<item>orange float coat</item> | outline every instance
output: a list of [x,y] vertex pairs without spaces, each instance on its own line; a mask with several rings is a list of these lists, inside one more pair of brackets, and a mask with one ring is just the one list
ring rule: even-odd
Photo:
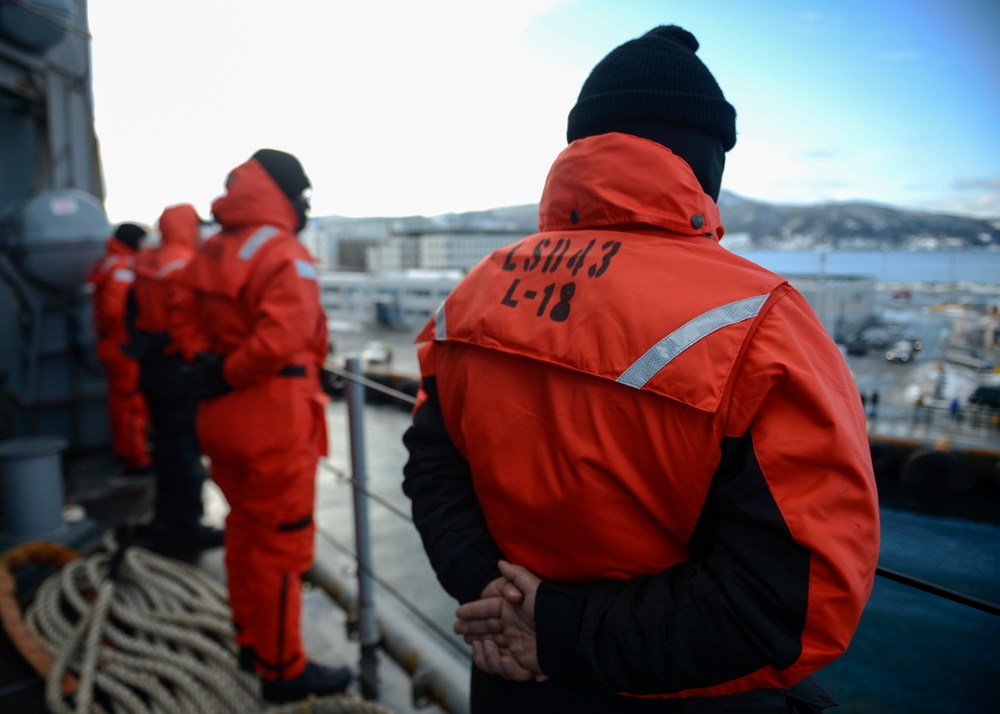
[[122,352],[122,346],[130,342],[125,320],[127,298],[134,280],[134,265],[137,251],[113,237],[108,240],[105,254],[90,271],[87,281],[92,287],[93,318],[97,334],[97,354],[107,373],[108,381],[108,407],[113,453],[122,460],[127,469],[140,470],[148,468],[151,462],[148,450],[148,410],[138,387],[139,367],[136,360]]
[[872,587],[879,546],[878,507],[865,424],[852,377],[839,351],[803,297],[782,278],[722,248],[719,211],[682,160],[658,144],[621,133],[576,140],[560,155],[549,174],[540,208],[540,233],[486,257],[452,293],[419,337],[423,386],[406,441],[411,454],[404,481],[426,549],[443,585],[460,601],[474,600],[497,573],[498,554],[542,577],[535,610],[540,664],[544,672],[606,690],[648,697],[711,697],[788,688],[838,657],[848,647]]
[[161,243],[156,247],[140,252],[136,260],[136,276],[132,291],[132,350],[140,362],[140,387],[149,408],[156,484],[154,524],[170,537],[183,538],[198,531],[203,513],[202,495],[205,473],[201,463],[201,450],[196,437],[197,393],[183,378],[184,362],[170,336],[170,310],[176,291],[176,278],[193,257],[199,239],[200,221],[196,209],[190,204],[179,204],[165,208],[159,220]]
[[[186,266],[193,256],[198,242],[199,219],[195,208],[189,204],[180,204],[166,208],[160,217],[159,224],[162,240],[158,246],[140,252],[135,259],[135,280],[132,290],[138,309],[134,327],[146,333],[153,334],[168,333],[170,328],[170,307],[172,302],[173,282],[179,271]],[[168,351],[176,351],[176,346],[168,346]]]
[[224,377],[233,390],[222,396],[200,402],[197,430],[202,449],[211,460],[212,479],[222,488],[231,508],[226,520],[225,547],[230,598],[239,645],[254,648],[259,674],[272,680],[298,677],[306,663],[300,635],[301,577],[313,563],[315,475],[319,455],[326,455],[325,394],[321,389],[318,371],[326,355],[327,335],[313,259],[293,232],[299,221],[292,205],[257,160],[250,160],[230,173],[226,192],[211,207],[223,230],[206,240],[178,278],[181,289],[172,316],[172,333],[188,360],[204,350],[224,357]]

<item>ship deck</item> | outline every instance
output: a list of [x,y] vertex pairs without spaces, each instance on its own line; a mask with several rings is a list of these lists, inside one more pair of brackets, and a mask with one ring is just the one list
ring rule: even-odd
[[[153,486],[151,478],[129,485],[116,484],[107,475],[115,473],[114,463],[106,456],[90,456],[63,464],[68,506],[81,506],[87,517],[73,524],[55,541],[86,556],[99,547],[101,535],[107,530],[148,518],[153,502]],[[356,676],[350,690],[360,694],[358,676],[362,645],[349,634],[349,614],[319,587],[310,587],[307,582],[303,597],[302,631],[306,648],[311,658],[324,664],[350,667]],[[13,644],[4,629],[0,627],[0,711],[31,714],[48,712],[45,702],[45,679],[35,672]],[[382,651],[377,650],[378,702],[397,714],[441,714],[444,710],[433,704],[417,707],[411,700],[411,679],[406,672]],[[221,547],[201,552],[173,552],[165,555],[196,566],[223,585],[225,581],[224,552]],[[39,585],[56,570],[47,566],[29,566],[16,572],[18,604],[23,611],[30,603]],[[206,522],[222,526],[227,508],[224,499],[212,481],[206,481]],[[3,542],[0,552],[17,544]]]

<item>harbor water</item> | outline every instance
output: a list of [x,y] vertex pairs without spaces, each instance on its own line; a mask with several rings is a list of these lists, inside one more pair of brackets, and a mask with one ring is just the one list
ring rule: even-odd
[[781,275],[806,274],[848,275],[867,275],[879,281],[896,282],[933,283],[940,285],[951,285],[957,283],[996,286],[1000,283],[1000,251],[827,251],[733,250],[737,253]]

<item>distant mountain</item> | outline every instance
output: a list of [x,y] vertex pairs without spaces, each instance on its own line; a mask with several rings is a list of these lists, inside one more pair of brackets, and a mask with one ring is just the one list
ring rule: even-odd
[[871,203],[857,202],[803,205],[782,205],[749,200],[724,190],[719,201],[720,211],[726,231],[725,243],[761,249],[896,250],[939,250],[1000,248],[1000,220],[990,221],[970,217],[905,210]]
[[[1000,249],[1000,220],[991,221],[964,216],[920,212],[861,202],[797,205],[783,205],[747,199],[724,189],[718,202],[726,234],[723,243],[729,247],[781,250],[935,250]],[[343,219],[336,217],[320,218],[319,221],[384,222],[387,231],[396,234],[413,234],[438,231],[493,232],[517,232],[528,234],[537,231],[538,204],[528,204],[463,213],[451,213],[433,217],[413,217],[389,219]]]
[[519,232],[527,234],[538,232],[538,203],[522,205],[462,213],[451,213],[431,219],[437,227],[453,230],[495,232]]
[[538,204],[523,205],[460,213],[451,213],[430,217],[423,216],[350,218],[338,216],[315,217],[310,221],[326,233],[358,235],[361,227],[366,234],[372,235],[381,232],[383,237],[440,232],[520,233],[527,235],[538,231]]

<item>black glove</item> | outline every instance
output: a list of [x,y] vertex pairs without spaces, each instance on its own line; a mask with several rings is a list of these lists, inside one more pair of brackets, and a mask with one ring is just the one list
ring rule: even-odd
[[185,389],[189,389],[195,393],[199,399],[212,399],[223,395],[232,391],[231,385],[226,382],[223,372],[224,356],[208,352],[199,352],[193,362],[186,363],[180,370],[179,380]]
[[196,362],[203,365],[203,373],[199,395],[200,399],[212,399],[231,392],[232,388],[225,379],[223,368],[225,358],[221,355],[208,352],[202,352],[197,355]]
[[154,333],[139,331],[134,331],[131,342],[120,344],[121,351],[128,356],[138,360],[142,360],[161,353],[166,346],[170,344],[171,340],[168,332]]

